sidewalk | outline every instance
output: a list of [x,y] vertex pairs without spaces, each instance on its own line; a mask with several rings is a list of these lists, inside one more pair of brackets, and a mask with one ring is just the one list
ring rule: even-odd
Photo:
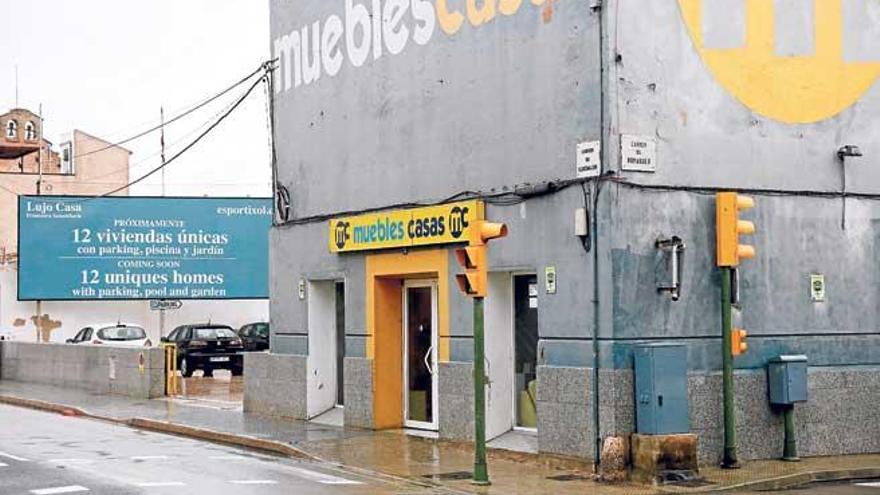
[[[748,485],[750,489],[785,486],[794,481],[809,481],[807,473],[834,470],[835,477],[859,469],[871,469],[850,474],[861,476],[880,476],[880,455],[850,456],[806,459],[802,462],[759,461],[745,463],[742,469],[730,471],[711,467],[700,470],[706,482],[687,486],[654,487],[632,483],[606,484],[593,482],[589,466],[490,450],[489,468],[492,487],[482,488],[469,485],[473,456],[470,445],[419,438],[398,432],[382,432],[320,425],[303,421],[279,420],[242,413],[240,407],[228,403],[204,401],[158,400],[138,401],[116,396],[94,395],[88,392],[40,385],[0,381],[0,402],[24,405],[23,401],[41,401],[30,406],[46,408],[53,404],[77,409],[90,416],[143,428],[274,451],[280,454],[316,458],[368,474],[412,481],[421,485],[432,485],[463,493],[512,494],[577,494],[599,492],[610,495],[713,491],[741,487],[743,483],[765,480],[765,485]],[[788,475],[781,483],[772,479]]]

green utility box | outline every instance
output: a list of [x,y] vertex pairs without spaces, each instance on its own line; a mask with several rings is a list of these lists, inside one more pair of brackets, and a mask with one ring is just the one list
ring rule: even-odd
[[768,382],[769,396],[771,404],[786,405],[807,401],[808,396],[807,383],[807,355],[781,355],[770,360],[768,364]]
[[687,382],[687,349],[685,345],[674,343],[654,343],[635,346],[634,353],[636,408],[636,425],[638,434],[660,435],[688,433],[690,429]]

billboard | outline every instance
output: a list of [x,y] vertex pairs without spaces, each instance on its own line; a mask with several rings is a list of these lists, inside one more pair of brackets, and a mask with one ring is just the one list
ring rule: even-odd
[[138,197],[99,198],[62,196],[20,196],[19,201],[19,267],[18,300],[122,300],[157,299],[251,299],[268,297],[268,234],[272,219],[271,198],[184,198]]

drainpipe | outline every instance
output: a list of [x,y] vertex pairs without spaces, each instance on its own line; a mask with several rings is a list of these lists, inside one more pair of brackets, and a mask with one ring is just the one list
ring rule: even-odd
[[[602,439],[600,431],[599,385],[600,367],[599,330],[600,326],[599,271],[598,227],[599,219],[598,209],[601,186],[601,182],[597,181],[594,189],[593,200],[592,250],[593,258],[593,323],[592,342],[593,370],[591,383],[592,393],[592,419],[594,435],[594,472],[599,472]],[[598,22],[600,85],[600,98],[601,168],[609,166],[608,157],[610,128],[606,125],[607,118],[606,111],[606,85],[604,12],[602,0],[593,0],[591,4],[592,11],[598,14]]]

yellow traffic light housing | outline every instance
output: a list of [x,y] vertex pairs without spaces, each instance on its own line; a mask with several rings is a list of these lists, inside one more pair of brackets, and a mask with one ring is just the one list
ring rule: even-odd
[[469,241],[470,246],[479,246],[486,245],[490,240],[507,236],[507,227],[505,223],[496,222],[480,221],[472,231],[471,239]]
[[472,246],[454,250],[459,264],[465,269],[465,273],[456,275],[456,281],[460,290],[466,295],[472,297],[485,297],[487,281],[487,273],[485,265],[486,250],[486,246]]
[[466,296],[481,298],[486,297],[487,281],[487,241],[507,236],[507,226],[502,223],[480,221],[472,231],[468,247],[455,249],[456,259],[465,272],[456,275],[456,281],[459,288]]
[[752,234],[756,231],[754,222],[739,219],[740,211],[753,208],[755,204],[753,198],[732,192],[724,192],[716,194],[716,231],[717,267],[733,267],[738,266],[740,259],[752,259],[755,255],[755,247],[745,244],[739,244],[739,234]]
[[746,340],[747,336],[747,332],[746,330],[734,328],[731,333],[731,348],[733,356],[738,356],[745,353],[748,349],[748,345]]

